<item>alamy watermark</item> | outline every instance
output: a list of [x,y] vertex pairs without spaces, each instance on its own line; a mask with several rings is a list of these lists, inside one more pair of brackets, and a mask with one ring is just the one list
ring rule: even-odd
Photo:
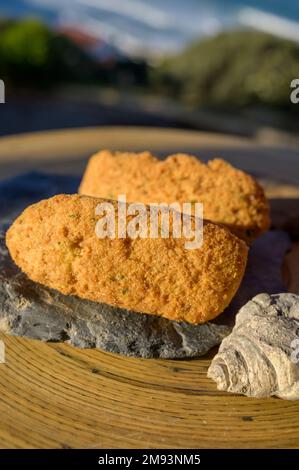
[[290,95],[290,99],[293,104],[298,104],[299,102],[299,78],[297,78],[292,80],[290,86],[293,90]]
[[291,356],[291,360],[294,364],[298,364],[299,362],[299,339],[294,339],[291,343],[291,351],[292,349]]
[[152,203],[148,205],[139,202],[127,204],[125,195],[119,195],[117,199],[117,211],[113,202],[105,201],[98,204],[95,210],[95,214],[100,217],[96,224],[96,234],[98,238],[124,238],[128,237],[132,239],[141,238],[181,238],[185,239],[185,249],[192,249],[201,248],[203,241],[203,204],[198,202],[187,202],[182,204],[175,202],[171,204],[161,203]]
[[4,81],[0,79],[0,104],[6,103],[5,102],[5,86]]
[[1,339],[0,341],[0,364],[6,363],[5,362],[5,344]]

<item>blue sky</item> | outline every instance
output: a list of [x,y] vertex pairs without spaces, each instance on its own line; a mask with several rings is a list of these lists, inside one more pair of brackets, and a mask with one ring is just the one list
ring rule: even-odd
[[221,30],[239,27],[253,27],[291,38],[299,42],[299,13],[298,0],[144,0],[0,0],[0,14],[14,16],[25,16],[34,14],[55,25],[68,24],[79,27],[103,38],[127,52],[146,54],[151,53],[161,53],[179,49],[192,40],[197,37],[213,34]]

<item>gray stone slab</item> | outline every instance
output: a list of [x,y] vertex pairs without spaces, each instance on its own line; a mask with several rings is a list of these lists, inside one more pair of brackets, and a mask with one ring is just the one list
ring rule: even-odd
[[0,329],[10,334],[48,341],[65,341],[79,348],[99,348],[112,352],[134,357],[153,358],[153,357],[178,359],[196,357],[206,354],[211,348],[221,343],[222,339],[229,334],[234,323],[234,318],[239,308],[255,295],[261,292],[276,293],[284,290],[280,269],[283,258],[291,243],[286,233],[280,231],[270,232],[256,241],[250,251],[248,267],[240,289],[227,310],[213,322],[195,326],[170,321],[166,319],[114,307],[81,299],[74,296],[66,296],[56,291],[33,282],[15,266],[6,248],[4,238],[5,231],[13,219],[28,205],[59,193],[75,192],[78,184],[77,178],[35,173],[31,173],[0,184],[0,213],[2,228],[0,232]]

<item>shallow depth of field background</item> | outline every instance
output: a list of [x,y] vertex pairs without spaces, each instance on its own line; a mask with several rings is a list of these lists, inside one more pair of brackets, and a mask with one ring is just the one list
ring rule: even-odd
[[130,125],[176,127],[215,131],[286,143],[296,141],[299,127],[299,106],[290,102],[290,83],[293,78],[299,78],[299,10],[297,0],[92,0],[0,0],[0,77],[6,83],[6,104],[0,106],[0,135],[48,129],[103,125]]

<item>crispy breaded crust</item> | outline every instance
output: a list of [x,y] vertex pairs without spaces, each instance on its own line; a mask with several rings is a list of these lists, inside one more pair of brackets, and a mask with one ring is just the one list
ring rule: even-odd
[[204,206],[204,218],[225,225],[237,236],[250,243],[268,229],[270,224],[269,207],[263,189],[251,176],[235,168],[223,160],[219,159],[212,160],[205,164],[201,162],[195,157],[182,154],[169,156],[166,160],[161,161],[148,152],[138,153],[112,152],[104,150],[91,157],[88,164],[79,190],[79,194],[115,199],[120,194],[126,194],[128,201],[139,201],[147,204],[158,202],[170,203],[175,202],[202,202]]
[[[99,239],[95,232],[96,221],[95,208],[101,199],[75,195],[60,195],[28,207],[9,229],[6,236],[6,242],[11,255],[16,264],[33,280],[66,294],[76,295],[83,298],[146,313],[163,316],[169,319],[194,323],[203,323],[215,317],[222,312],[229,303],[239,286],[245,270],[248,250],[246,244],[224,227],[205,221],[203,234],[204,242],[201,248],[189,250],[184,247],[185,240],[181,238],[133,239]],[[117,212],[117,204],[113,202],[114,206]]]

